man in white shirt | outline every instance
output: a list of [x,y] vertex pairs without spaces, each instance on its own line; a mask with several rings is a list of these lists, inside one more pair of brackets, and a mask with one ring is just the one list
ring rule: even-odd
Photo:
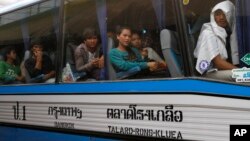
[[202,27],[201,31],[194,54],[197,59],[196,66],[196,70],[202,75],[206,77],[213,78],[230,81],[233,81],[231,69],[237,68],[235,65],[239,64],[238,50],[236,34],[235,23],[235,8],[232,2],[228,1],[224,1],[217,4],[212,10],[210,17],[210,23],[205,23]]

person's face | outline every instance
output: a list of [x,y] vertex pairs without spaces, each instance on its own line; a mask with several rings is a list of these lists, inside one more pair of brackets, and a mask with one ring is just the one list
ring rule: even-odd
[[218,26],[223,27],[223,28],[227,27],[228,23],[225,15],[223,11],[221,10],[217,10],[216,12],[215,10],[214,17],[216,22]]
[[85,45],[89,48],[96,48],[97,46],[98,41],[97,36],[94,36],[87,38],[84,43],[85,43]]
[[125,47],[129,46],[129,45],[131,41],[131,31],[128,29],[123,29],[121,33],[122,34],[117,35],[117,39],[118,39],[120,45]]
[[140,49],[142,47],[142,43],[141,39],[138,34],[133,34],[131,40],[132,45],[137,48]]
[[39,52],[42,52],[43,51],[43,47],[40,45],[35,45],[32,47],[32,51],[35,56],[37,56],[35,55]]
[[16,51],[15,50],[11,50],[11,51],[8,55],[7,57],[13,60],[16,60]]

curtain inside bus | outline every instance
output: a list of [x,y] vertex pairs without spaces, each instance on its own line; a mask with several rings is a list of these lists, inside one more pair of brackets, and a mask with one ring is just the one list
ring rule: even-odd
[[[237,2],[236,0],[237,18],[237,32],[239,48],[239,57],[240,59],[246,55],[246,54],[250,52],[250,39],[249,41],[250,35],[250,15],[250,8],[249,10],[250,5],[250,1],[248,0],[238,0]],[[247,68],[246,64],[241,61],[240,62],[241,67],[246,66]]]
[[[107,13],[106,0],[96,0],[97,13],[98,23],[100,31],[101,41],[102,43],[103,53],[105,57],[105,59],[108,57],[106,57],[107,55],[107,37],[108,39],[106,32],[107,34],[107,23],[106,21],[107,17]],[[101,80],[108,79],[108,75],[107,70],[109,68],[103,67],[105,68],[101,69],[100,78]],[[107,64],[104,65],[107,66]],[[104,61],[106,62],[108,61]]]
[[152,0],[153,7],[157,18],[158,23],[160,30],[164,29],[166,27],[164,27],[166,24],[166,1],[164,0],[156,0],[158,1]]

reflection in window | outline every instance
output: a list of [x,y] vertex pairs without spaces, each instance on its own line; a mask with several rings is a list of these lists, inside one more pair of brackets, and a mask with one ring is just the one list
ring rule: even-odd
[[44,12],[52,10],[52,9],[57,7],[57,5],[56,1],[48,1],[46,2],[32,6],[28,8],[14,12],[7,14],[1,16],[0,25],[1,26],[5,24],[6,24],[20,20],[25,18],[30,17],[33,15],[38,15],[40,13],[44,13]]
[[[22,81],[22,83],[32,83],[45,82],[50,78],[54,77],[54,74],[46,75],[49,73],[44,71],[43,70],[46,59],[43,60],[43,63],[41,63],[41,67],[35,68],[35,72],[40,72],[33,76],[31,76],[30,68],[27,68],[26,61],[33,58],[32,63],[35,65],[38,60],[33,57],[40,53],[37,53],[36,53],[31,50],[34,42],[39,40],[39,43],[35,44],[38,46],[42,46],[42,52],[43,56],[48,56],[47,58],[51,61],[51,65],[54,66],[55,56],[55,52],[57,44],[56,43],[56,33],[58,26],[58,10],[58,1],[54,0],[49,0],[51,1],[42,2],[32,6],[26,8],[11,12],[1,16],[0,31],[1,29],[0,36],[0,48],[2,53],[6,48],[11,47],[15,48],[17,55],[17,61],[23,76],[25,77],[25,81]],[[38,80],[34,80],[34,78],[39,76]]]

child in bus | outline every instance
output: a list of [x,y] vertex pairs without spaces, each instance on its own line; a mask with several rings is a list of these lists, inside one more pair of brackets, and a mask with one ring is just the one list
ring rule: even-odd
[[23,83],[25,79],[21,72],[20,68],[21,67],[17,66],[16,58],[17,60],[17,55],[15,50],[14,47],[6,47],[4,51],[3,57],[4,61],[0,61],[0,82],[2,82],[4,84],[16,84]]
[[76,68],[77,71],[83,71],[87,73],[87,77],[86,75],[87,80],[94,80],[92,79],[98,80],[102,79],[101,76],[101,70],[104,66],[104,59],[102,50],[100,45],[99,44],[98,35],[97,31],[93,28],[86,28],[83,33],[83,41],[76,49],[74,53]]
[[156,61],[160,63],[164,68],[166,68],[166,64],[160,56],[150,47],[143,47],[142,42],[142,40],[139,34],[140,33],[133,32],[135,33],[132,33],[131,43],[133,47],[137,48],[140,52],[142,56],[143,59],[145,60],[152,61]]
[[[55,82],[55,73],[53,64],[51,59],[43,50],[43,46],[41,42],[37,40],[36,40],[31,43],[31,57],[26,60],[24,65],[30,76],[33,81],[30,82],[44,82],[51,83]],[[40,81],[35,81],[35,79],[39,80]],[[41,79],[38,79],[39,78]]]
[[235,8],[232,2],[228,1],[224,1],[217,4],[212,10],[210,18],[210,23],[205,23],[202,28],[197,44],[196,48],[194,51],[194,55],[197,59],[196,65],[196,69],[200,74],[210,78],[215,78],[229,81],[233,81],[231,69],[237,68],[236,66],[239,62],[238,53],[238,49],[236,36],[235,21]]
[[119,27],[117,31],[117,35],[116,36],[119,43],[117,48],[113,48],[109,53],[111,63],[117,73],[124,71],[127,71],[135,67],[140,67],[141,70],[149,70],[152,72],[157,71],[160,67],[159,63],[155,62],[157,61],[148,62],[142,58],[141,54],[138,49],[130,46],[131,40],[131,35],[132,33],[130,28],[125,26],[123,27]]

